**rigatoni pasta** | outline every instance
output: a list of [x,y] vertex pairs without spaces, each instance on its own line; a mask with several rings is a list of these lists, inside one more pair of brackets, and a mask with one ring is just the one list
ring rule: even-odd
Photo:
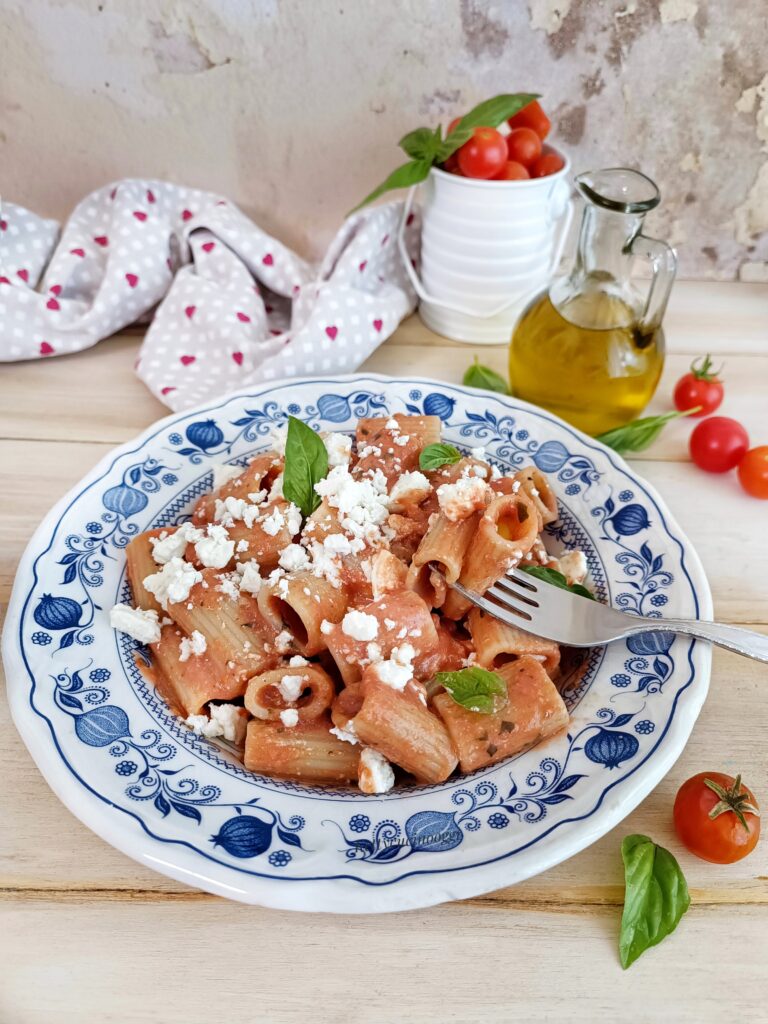
[[[355,441],[339,433],[318,436],[296,421],[290,426],[286,456],[275,450],[258,453],[247,466],[218,468],[215,489],[198,500],[189,521],[134,537],[126,548],[135,608],[115,610],[115,626],[151,643],[149,676],[170,707],[202,736],[226,739],[239,750],[247,769],[312,785],[358,785],[363,793],[385,793],[396,781],[443,782],[458,769],[464,773],[492,764],[560,730],[569,720],[556,684],[559,678],[559,645],[510,627],[474,607],[451,584],[482,593],[515,565],[559,568],[562,563],[544,548],[544,526],[557,519],[557,501],[548,480],[535,466],[503,477],[478,448],[466,455],[440,444],[440,420],[434,416],[393,415],[359,420]],[[495,703],[480,708],[461,696],[461,682],[492,679]],[[565,585],[585,575],[584,555],[573,551],[562,559]],[[305,449],[314,447],[297,478],[290,429],[302,430]]]

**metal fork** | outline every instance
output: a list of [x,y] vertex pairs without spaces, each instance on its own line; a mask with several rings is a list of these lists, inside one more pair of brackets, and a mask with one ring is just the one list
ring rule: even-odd
[[600,646],[640,634],[665,630],[706,640],[744,656],[768,663],[768,637],[749,630],[708,621],[641,617],[622,612],[548,583],[515,568],[481,595],[457,583],[449,585],[478,607],[505,623],[544,638],[573,647],[587,647]]

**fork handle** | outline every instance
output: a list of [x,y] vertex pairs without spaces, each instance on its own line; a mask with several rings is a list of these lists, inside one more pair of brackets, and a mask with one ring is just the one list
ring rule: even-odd
[[623,637],[649,632],[657,632],[661,630],[669,630],[679,634],[689,635],[710,642],[744,656],[760,661],[768,663],[768,636],[750,630],[703,620],[659,619],[642,618],[637,627],[632,626],[624,631]]

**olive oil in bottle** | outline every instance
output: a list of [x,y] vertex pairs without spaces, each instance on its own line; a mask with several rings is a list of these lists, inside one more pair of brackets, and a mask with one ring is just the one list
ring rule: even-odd
[[[625,168],[614,168],[580,175],[575,183],[585,202],[574,267],[553,280],[548,290],[536,297],[521,316],[511,337],[509,364],[512,394],[553,412],[588,433],[597,435],[637,418],[654,395],[664,364],[664,337],[661,323],[676,269],[676,254],[667,244],[641,234],[645,214],[659,203],[660,195],[654,183],[639,172]],[[651,263],[651,277],[638,284],[633,273],[638,260]]]

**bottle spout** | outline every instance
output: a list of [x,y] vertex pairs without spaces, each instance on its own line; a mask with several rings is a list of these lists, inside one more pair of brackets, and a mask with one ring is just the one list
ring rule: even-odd
[[616,213],[633,214],[643,214],[655,208],[660,202],[660,192],[655,182],[643,173],[630,168],[609,168],[582,173],[575,180],[575,184],[585,199],[599,207]]

